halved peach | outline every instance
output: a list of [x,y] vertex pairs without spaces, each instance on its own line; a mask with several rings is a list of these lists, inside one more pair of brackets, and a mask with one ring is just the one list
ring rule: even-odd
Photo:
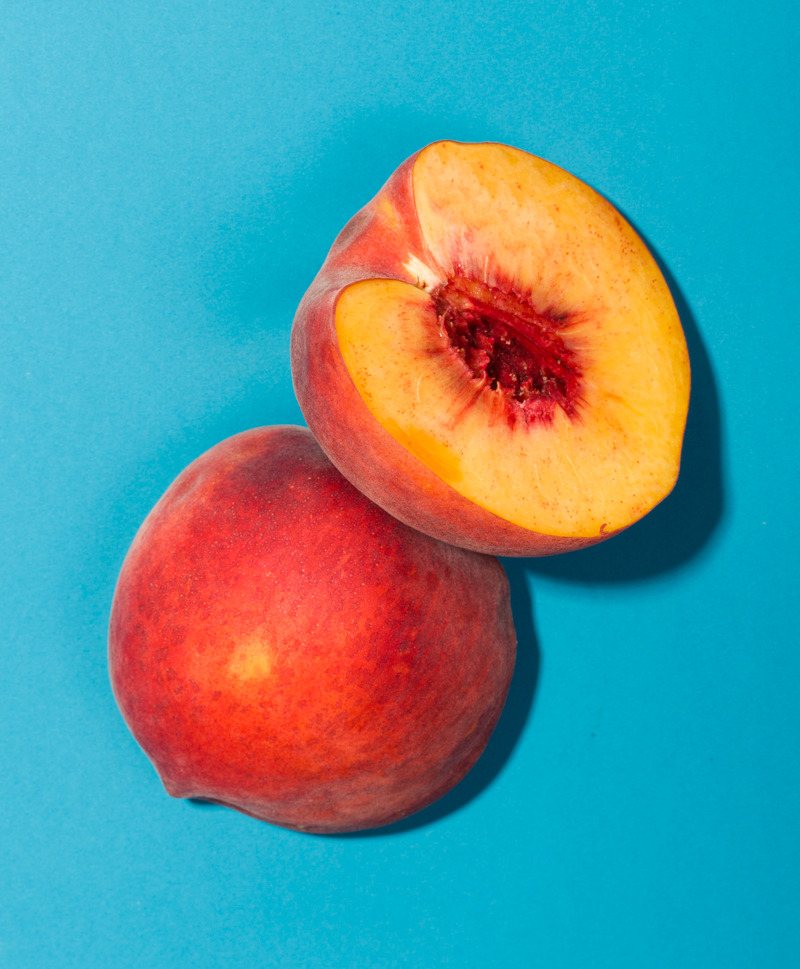
[[307,423],[334,464],[367,496],[406,524],[453,544],[498,555],[545,555],[584,547],[614,535],[640,519],[670,492],[677,478],[689,397],[690,369],[684,334],[668,286],[642,239],[607,200],[574,176],[547,161],[504,145],[443,142],[428,146],[406,161],[378,194],[343,230],[298,309],[292,333],[292,365],[296,392]]

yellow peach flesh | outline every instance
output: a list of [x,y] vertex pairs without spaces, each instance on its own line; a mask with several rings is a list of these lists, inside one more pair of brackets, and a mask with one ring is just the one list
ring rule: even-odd
[[[429,258],[423,264],[413,256],[419,287],[393,280],[366,279],[343,289],[336,306],[336,332],[344,362],[365,404],[380,424],[424,465],[463,496],[505,520],[546,535],[590,537],[624,528],[643,516],[671,490],[677,476],[689,391],[689,371],[684,336],[666,284],[642,241],[609,203],[579,180],[551,164],[502,145],[433,144],[418,155],[413,172],[414,199]],[[570,417],[557,406],[551,422],[508,420],[509,400],[469,373],[440,324],[429,290],[459,274],[527,300],[541,313],[566,317],[558,334],[577,356],[581,375],[577,412]]]

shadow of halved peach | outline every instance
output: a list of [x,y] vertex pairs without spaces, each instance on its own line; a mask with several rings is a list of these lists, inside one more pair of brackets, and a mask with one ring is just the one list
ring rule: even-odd
[[292,365],[296,392],[307,423],[334,464],[362,492],[400,520],[439,539],[474,550],[506,555],[545,555],[588,546],[614,535],[643,517],[671,491],[677,478],[690,389],[690,368],[683,330],[668,287],[645,243],[609,202],[580,180],[551,163],[504,145],[443,142],[428,146],[402,164],[379,193],[343,230],[298,309],[292,333]]

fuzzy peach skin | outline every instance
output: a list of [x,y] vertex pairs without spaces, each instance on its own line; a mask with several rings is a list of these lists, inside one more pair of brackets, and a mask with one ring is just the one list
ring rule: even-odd
[[640,519],[669,493],[677,479],[691,381],[686,343],[669,289],[646,246],[613,206],[583,182],[549,162],[501,144],[432,144],[405,161],[371,202],[343,230],[297,310],[292,333],[292,368],[296,394],[309,426],[337,468],[365,494],[407,524],[450,543],[496,555],[545,555],[577,549],[607,539]]
[[141,526],[122,567],[112,607],[109,642],[110,678],[122,715],[173,797],[210,799],[271,823],[307,832],[344,832],[388,824],[423,808],[452,788],[477,761],[501,713],[513,671],[516,644],[506,576],[498,560],[441,543],[401,524],[365,498],[337,472],[305,428],[283,426],[248,431],[217,445],[190,465],[170,487]]

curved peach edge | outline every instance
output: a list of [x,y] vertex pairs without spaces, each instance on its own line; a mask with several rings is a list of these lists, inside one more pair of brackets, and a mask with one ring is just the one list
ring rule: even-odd
[[278,804],[265,804],[263,811],[239,804],[235,799],[226,799],[200,793],[192,784],[182,785],[163,774],[156,768],[166,792],[170,797],[177,799],[196,799],[231,809],[260,821],[302,833],[314,835],[331,835],[351,833],[385,827],[417,814],[438,801],[452,790],[473,768],[484,752],[502,714],[513,674],[514,666],[513,661],[509,666],[504,686],[499,695],[499,701],[480,726],[478,737],[471,743],[468,751],[455,771],[424,796],[409,804],[383,812],[377,811],[360,819],[323,821],[306,823],[297,823],[292,816],[298,813]]
[[[400,445],[370,412],[356,388],[342,358],[335,332],[335,306],[343,287],[340,277],[331,289],[314,288],[301,302],[292,332],[291,357],[295,392],[309,427],[336,468],[375,503],[406,524],[450,544],[488,554],[518,557],[551,555],[583,548],[611,537],[621,530],[604,532],[592,537],[560,537],[533,532],[506,520],[463,497]],[[341,414],[347,414],[348,433],[343,434]]]
[[[338,297],[347,286],[367,278],[386,278],[416,284],[410,273],[400,271],[412,255],[429,264],[434,262],[425,245],[414,205],[413,166],[422,149],[404,162],[371,201],[353,217],[338,236],[320,270],[298,307],[291,333],[291,363],[295,393],[309,427],[336,468],[375,503],[406,524],[450,544],[488,554],[516,557],[540,557],[581,549],[603,541],[625,529],[603,532],[591,537],[564,537],[537,533],[503,519],[460,495],[399,444],[370,412],[354,384],[341,355],[335,328],[335,313]],[[348,433],[343,435],[339,413],[347,416]]]

